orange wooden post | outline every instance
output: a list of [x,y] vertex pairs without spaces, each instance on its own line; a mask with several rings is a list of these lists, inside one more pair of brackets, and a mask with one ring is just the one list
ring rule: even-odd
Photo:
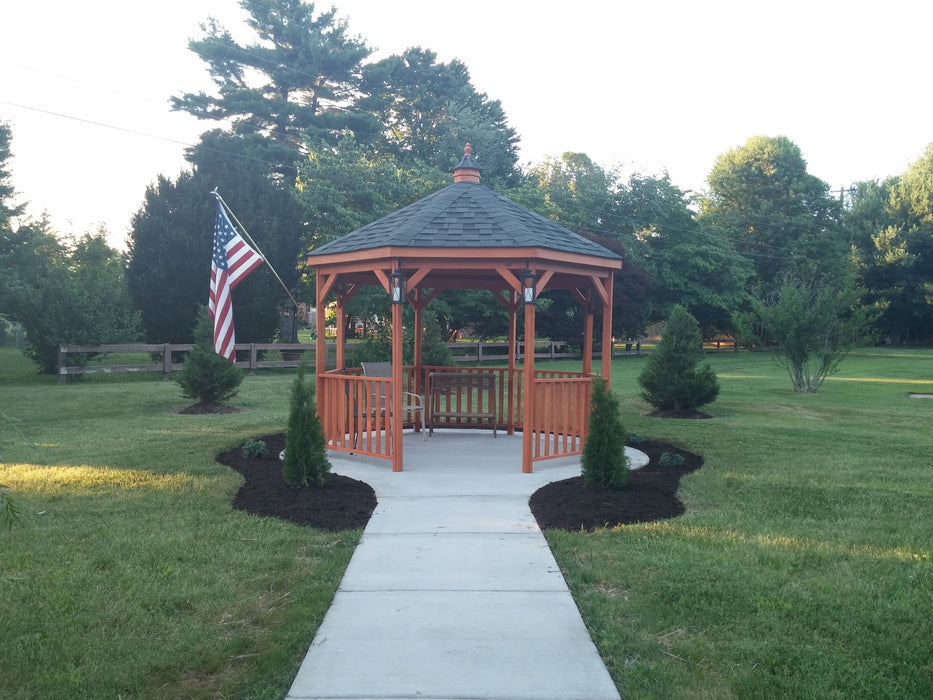
[[335,354],[336,362],[336,368],[341,369],[345,368],[345,347],[346,343],[345,330],[346,325],[345,306],[345,300],[338,296],[336,312],[336,350]]
[[592,374],[592,368],[593,340],[594,315],[591,309],[589,295],[585,307],[584,345],[583,352],[583,366],[582,371],[586,374]]
[[611,365],[613,345],[612,340],[612,317],[613,295],[613,283],[614,275],[610,273],[605,283],[607,298],[603,306],[602,350],[602,368],[601,372],[608,389],[611,376]]
[[517,396],[518,388],[515,380],[516,376],[517,332],[517,305],[518,301],[516,292],[510,291],[509,318],[509,341],[508,352],[509,356],[508,373],[507,402],[507,435],[514,435],[517,414]]
[[[315,326],[316,330],[315,349],[315,380],[316,396],[322,396],[322,376],[326,370],[326,348],[325,325],[325,307],[326,291],[319,276],[316,282],[316,313]],[[319,403],[317,409],[320,416],[321,409]]]
[[392,306],[392,393],[391,404],[392,410],[387,412],[388,427],[391,432],[391,441],[393,472],[401,472],[403,468],[403,447],[402,443],[403,433],[402,429],[403,423],[401,412],[397,409],[402,405],[403,325],[403,304],[395,302]]
[[532,473],[533,453],[533,429],[534,425],[533,416],[535,403],[534,398],[535,304],[524,304],[525,311],[524,328],[525,337],[523,402],[523,452],[522,469],[523,473]]

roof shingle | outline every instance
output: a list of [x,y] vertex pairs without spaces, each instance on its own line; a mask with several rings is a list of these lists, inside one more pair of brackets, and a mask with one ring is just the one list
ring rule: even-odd
[[458,181],[403,208],[309,252],[309,257],[359,251],[385,247],[438,248],[543,248],[563,252],[620,260],[617,254],[581,236],[497,193],[483,184]]

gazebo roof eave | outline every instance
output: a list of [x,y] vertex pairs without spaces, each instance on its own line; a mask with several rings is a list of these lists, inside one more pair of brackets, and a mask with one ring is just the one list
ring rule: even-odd
[[420,248],[388,246],[380,248],[375,248],[314,256],[313,252],[307,256],[307,264],[312,267],[329,271],[374,269],[384,262],[391,268],[398,260],[406,268],[419,267],[431,262],[447,268],[451,261],[456,261],[462,269],[489,269],[491,262],[498,262],[510,267],[524,263],[524,267],[548,267],[548,263],[589,269],[622,270],[622,259],[597,256],[538,247],[454,247]]

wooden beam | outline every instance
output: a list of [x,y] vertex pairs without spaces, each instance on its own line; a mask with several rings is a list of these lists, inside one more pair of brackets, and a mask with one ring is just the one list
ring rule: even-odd
[[[611,297],[603,283],[597,276],[591,276],[591,280],[593,287],[599,295],[604,305],[608,305],[611,304]],[[608,280],[611,289],[611,275]]]
[[422,267],[415,271],[407,280],[407,286],[410,288],[415,288],[433,269],[429,267]]
[[441,289],[434,289],[429,293],[418,298],[418,296],[413,292],[423,293],[423,290],[416,289],[408,292],[408,300],[416,310],[422,310],[440,293]]
[[506,267],[500,266],[496,266],[494,269],[511,288],[515,291],[521,293],[522,289],[521,281]]
[[383,287],[387,294],[390,294],[390,285],[389,281],[388,276],[382,269],[377,268],[372,271],[375,275],[380,283]]
[[317,290],[318,302],[319,308],[321,303],[325,300],[331,289],[339,276],[339,273],[322,273],[318,270],[317,277]]
[[521,304],[521,300],[517,295],[519,293],[513,290],[508,291],[508,298],[505,298],[506,291],[501,290],[490,290],[494,299],[495,299],[510,312],[516,312]]

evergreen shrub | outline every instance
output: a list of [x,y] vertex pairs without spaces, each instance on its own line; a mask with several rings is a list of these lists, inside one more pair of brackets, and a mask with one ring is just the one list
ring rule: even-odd
[[322,486],[331,468],[326,452],[326,444],[324,432],[316,408],[314,384],[305,381],[306,362],[300,362],[298,369],[298,374],[293,385],[286,434],[285,452],[283,460],[283,477],[286,484],[294,488],[315,487]]
[[604,379],[596,376],[592,383],[591,402],[588,431],[582,454],[582,476],[585,485],[598,485],[610,488],[621,488],[627,483],[629,472],[625,451],[626,433],[621,419],[619,402],[609,389]]
[[200,306],[198,320],[194,330],[194,347],[185,357],[181,371],[175,375],[175,381],[182,388],[183,396],[196,400],[200,405],[209,406],[218,404],[234,396],[244,377],[244,372],[227,359],[217,354],[214,349],[213,340],[213,324],[206,307]]
[[654,351],[648,357],[645,365],[637,380],[642,389],[641,397],[658,410],[686,414],[695,413],[698,408],[715,400],[719,391],[718,379],[708,363],[698,367],[702,345],[702,337],[697,320],[683,307],[675,304],[665,324],[663,336]]

